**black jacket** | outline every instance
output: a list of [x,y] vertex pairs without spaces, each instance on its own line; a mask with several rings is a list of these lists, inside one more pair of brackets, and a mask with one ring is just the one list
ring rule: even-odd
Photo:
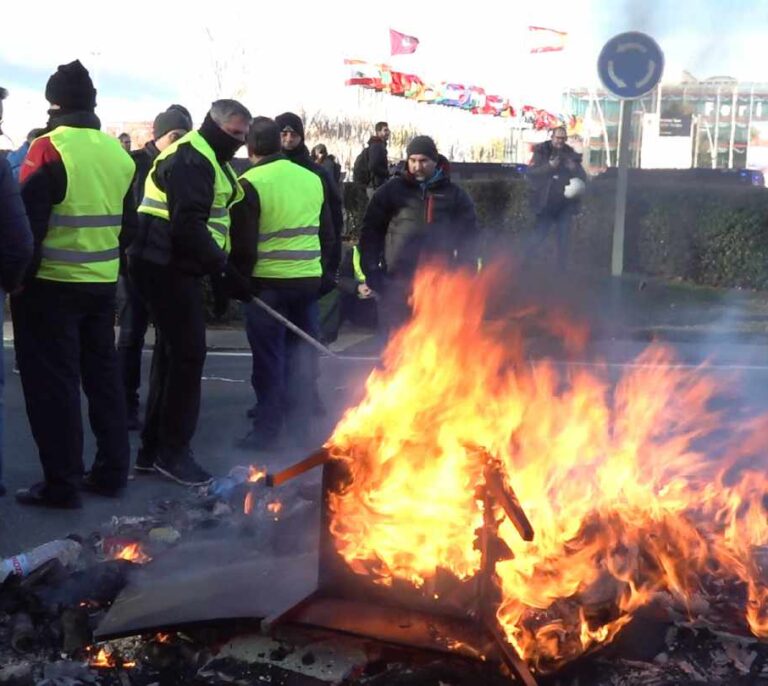
[[370,184],[375,190],[386,182],[390,176],[389,171],[386,142],[382,139],[372,135],[368,142],[368,155],[367,153]]
[[[261,210],[261,203],[257,190],[245,180],[240,180],[245,194],[244,200],[234,205],[231,212],[232,222],[231,238],[232,246],[230,261],[240,274],[250,277],[256,264],[259,235],[259,225]],[[320,218],[319,234],[323,277],[327,280],[333,280],[339,268],[340,247],[328,206],[327,198],[324,197]],[[282,153],[266,157],[254,166],[262,166],[287,158]],[[318,279],[269,279],[273,286],[280,282],[293,286],[300,281],[318,281]]]
[[[67,191],[67,176],[65,166],[58,153],[50,157],[39,151],[53,147],[48,139],[38,138],[32,145],[28,154],[28,161],[32,163],[33,171],[28,174],[22,173],[21,192],[29,219],[34,241],[34,250],[32,259],[26,273],[26,280],[33,279],[40,265],[42,245],[46,235],[53,206],[63,201]],[[123,202],[122,227],[120,240],[121,257],[136,235],[138,221],[132,188],[129,187]],[[69,113],[51,117],[45,132],[51,131],[60,126],[100,129],[101,124],[99,118],[91,111],[74,111]],[[115,284],[95,283],[60,284],[67,287],[96,292],[108,291],[115,288]]]
[[466,192],[450,180],[447,161],[441,157],[435,177],[426,183],[420,183],[406,171],[397,174],[373,194],[363,219],[360,242],[361,265],[370,286],[376,290],[384,273],[399,278],[411,278],[421,257],[440,256],[452,262],[474,264],[476,253],[477,222],[474,204]]
[[[172,265],[185,272],[197,276],[218,273],[224,269],[227,259],[225,251],[218,247],[207,226],[207,222],[214,199],[215,174],[210,162],[189,143],[182,143],[171,156],[162,160],[152,173],[155,184],[166,193],[171,222],[140,212],[137,236],[128,250],[129,258],[140,259],[162,265]],[[238,180],[231,174],[231,180],[234,194]]]
[[0,162],[0,285],[5,292],[12,292],[20,283],[33,252],[33,241],[30,226],[20,194],[18,185],[7,160],[3,158]]
[[[534,147],[533,156],[526,175],[529,184],[531,209],[536,214],[557,214],[566,207],[573,209],[578,206],[579,200],[570,200],[564,197],[564,188],[574,176],[586,182],[586,173],[582,166],[582,156],[566,143],[557,154],[551,141],[546,141]],[[557,168],[552,167],[550,160],[557,157],[561,160]],[[575,163],[575,169],[569,170],[566,165],[566,160]]]
[[332,260],[338,266],[340,259],[341,236],[343,231],[343,204],[340,190],[333,177],[324,167],[314,162],[305,144],[303,142],[293,150],[289,151],[284,150],[283,154],[291,161],[317,174],[323,182],[324,194],[336,236],[335,243],[337,253]]
[[136,166],[136,170],[132,186],[136,206],[138,207],[143,199],[145,182],[153,164],[160,152],[153,141],[149,141],[141,149],[129,152]]

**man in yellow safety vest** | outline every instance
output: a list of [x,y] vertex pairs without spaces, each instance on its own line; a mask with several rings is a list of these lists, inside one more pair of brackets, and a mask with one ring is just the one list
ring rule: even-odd
[[[255,165],[240,177],[245,198],[232,211],[232,263],[240,273],[250,275],[251,292],[314,338],[318,338],[317,300],[320,295],[334,288],[338,263],[336,233],[321,179],[316,173],[290,161],[281,150],[280,127],[273,119],[258,116],[252,123],[248,136],[249,159]],[[240,447],[262,449],[274,446],[285,427],[290,437],[309,440],[308,426],[312,410],[315,369],[313,350],[261,308],[253,303],[245,306],[246,331],[253,355],[252,382],[258,401],[253,414],[253,429],[240,443]]]
[[[44,481],[15,493],[21,504],[68,508],[81,507],[80,488],[108,496],[119,495],[127,480],[130,458],[125,403],[114,344],[114,317],[121,242],[129,238],[136,222],[131,183],[136,166],[117,140],[100,131],[100,121],[94,112],[96,92],[87,71],[78,60],[59,67],[47,82],[45,96],[51,104],[49,121],[44,133],[33,141],[21,170],[22,194],[34,236],[34,257],[22,290],[11,296],[16,352],[30,425],[43,467]],[[96,437],[97,451],[90,472],[84,477],[80,384],[88,397],[90,425]]]
[[[136,238],[129,249],[129,272],[155,323],[156,335],[142,441],[135,467],[137,472],[157,472],[183,485],[204,485],[211,480],[211,475],[193,459],[191,444],[199,416],[202,372],[206,354],[205,317],[202,276],[209,275],[219,278],[226,272],[230,241],[230,207],[242,197],[243,192],[229,163],[237,150],[245,141],[251,116],[242,104],[233,100],[214,101],[200,129],[192,131],[162,151],[155,160],[144,187],[144,196],[139,207],[139,226]],[[230,269],[229,279],[235,297],[249,298],[248,282]]]

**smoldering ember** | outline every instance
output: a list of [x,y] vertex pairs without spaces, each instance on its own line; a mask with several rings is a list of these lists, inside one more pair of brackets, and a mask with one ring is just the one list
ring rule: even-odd
[[[673,351],[652,343],[616,380],[607,365],[569,366],[557,362],[579,352],[587,331],[559,315],[528,309],[491,319],[487,308],[500,272],[492,268],[478,275],[431,266],[420,271],[414,284],[414,316],[389,342],[379,367],[370,374],[362,401],[347,411],[324,446],[284,470],[269,473],[257,465],[245,465],[178,499],[157,501],[150,511],[105,522],[102,527],[8,560],[0,595],[0,683],[13,684],[481,684],[768,684],[766,589],[768,557],[763,444],[768,416],[723,408],[716,400],[728,390],[705,369],[676,365]],[[535,332],[558,338],[560,357],[529,362],[525,341]]]

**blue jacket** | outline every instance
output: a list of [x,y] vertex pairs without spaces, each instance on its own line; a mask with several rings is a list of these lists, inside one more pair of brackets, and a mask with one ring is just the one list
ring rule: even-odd
[[14,291],[21,282],[32,256],[33,246],[32,234],[17,182],[14,178],[10,165],[6,159],[0,159],[0,286],[7,292]]
[[22,165],[29,149],[30,145],[29,141],[25,141],[18,149],[9,153],[7,157],[9,163],[14,177],[17,182],[19,181],[20,171]]

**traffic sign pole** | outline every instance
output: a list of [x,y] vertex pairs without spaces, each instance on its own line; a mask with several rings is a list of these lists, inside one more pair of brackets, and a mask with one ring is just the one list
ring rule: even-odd
[[633,100],[621,100],[621,134],[618,153],[618,171],[615,204],[614,229],[613,234],[611,271],[613,276],[619,276],[623,275],[624,259],[624,244],[626,207],[628,183],[629,156],[633,105]]
[[618,152],[618,171],[616,192],[611,271],[613,276],[621,276],[623,272],[626,204],[628,183],[629,151],[631,137],[633,100],[651,92],[661,80],[664,64],[664,56],[658,45],[651,37],[639,32],[627,32],[615,36],[605,44],[598,59],[598,73],[605,88],[621,99],[621,133]]

